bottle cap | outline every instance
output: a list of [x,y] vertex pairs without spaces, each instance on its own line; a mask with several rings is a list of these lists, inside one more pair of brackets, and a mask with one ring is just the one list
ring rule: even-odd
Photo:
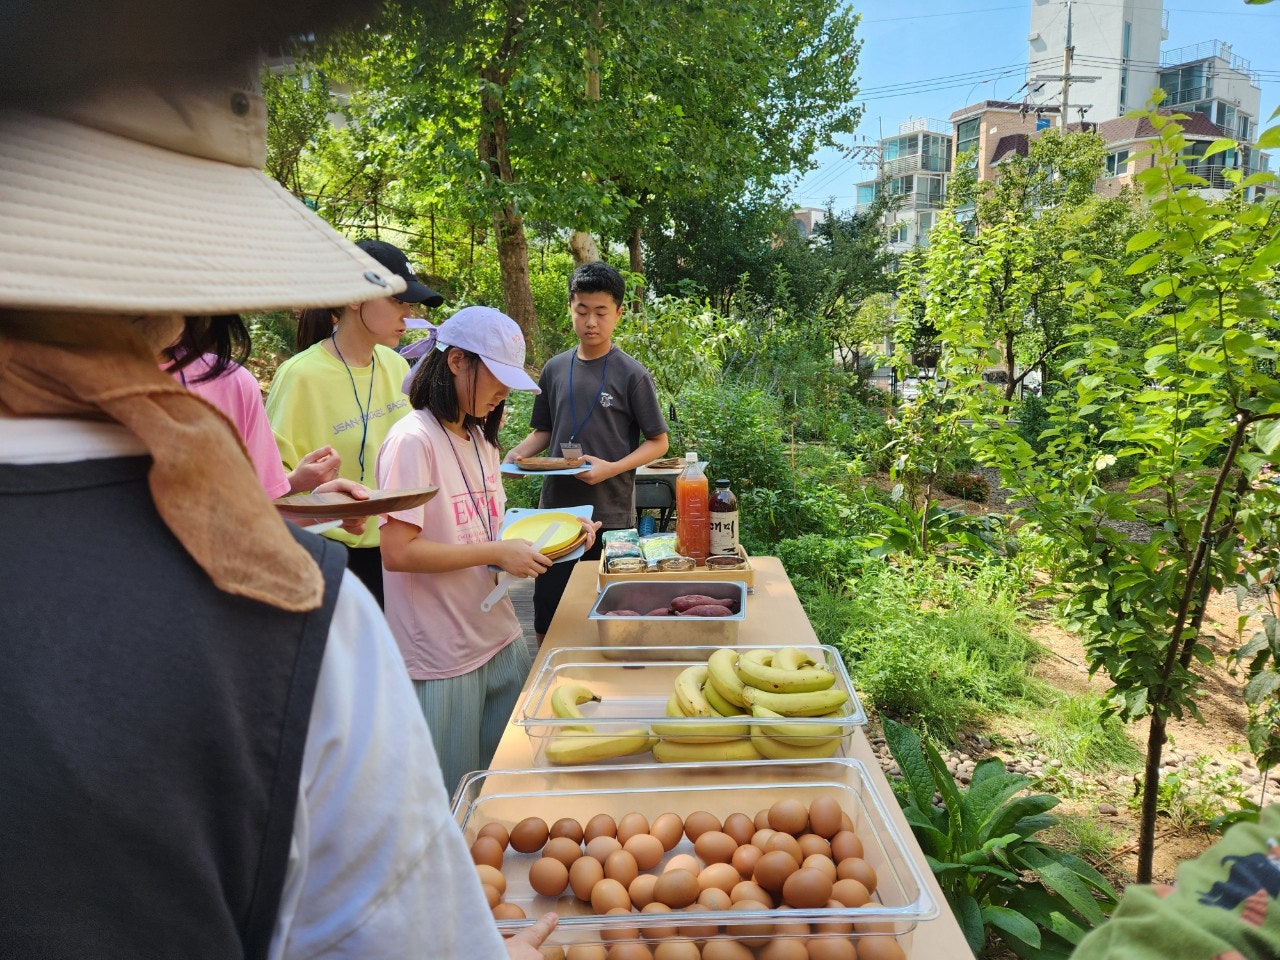
[[730,481],[727,479],[720,479],[716,481],[716,485],[719,489],[720,487],[726,488],[730,486]]

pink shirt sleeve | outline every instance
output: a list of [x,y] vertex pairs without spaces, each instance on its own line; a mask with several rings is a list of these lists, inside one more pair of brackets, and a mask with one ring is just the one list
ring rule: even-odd
[[231,366],[223,375],[212,380],[198,383],[194,381],[210,366],[211,358],[206,355],[180,372],[185,375],[185,386],[223,412],[235,424],[243,439],[261,483],[269,498],[274,499],[289,493],[290,487],[268,419],[258,382],[248,370],[238,365]]

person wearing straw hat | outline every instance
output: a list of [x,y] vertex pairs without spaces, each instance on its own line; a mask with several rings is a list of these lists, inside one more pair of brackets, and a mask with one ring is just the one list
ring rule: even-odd
[[[312,10],[283,1],[270,7],[276,32],[264,34],[235,18],[216,35],[225,4],[157,6],[112,50],[131,73],[97,70],[98,84],[44,94],[30,75],[8,84],[0,67],[0,503],[11,542],[0,559],[0,750],[5,766],[0,798],[0,955],[9,957],[186,958],[536,957],[556,918],[548,915],[503,945],[453,818],[430,739],[385,620],[360,581],[345,573],[344,547],[283,524],[259,483],[240,439],[227,418],[158,368],[154,357],[181,334],[188,317],[367,300],[401,293],[403,281],[345,240],[262,173],[266,116],[246,55],[258,42],[306,30]],[[186,57],[169,73],[148,56],[171,56],[190,16],[208,28],[217,63]],[[104,15],[89,3],[65,24],[90,44]],[[79,66],[53,57],[60,85]],[[37,38],[21,31],[7,36],[21,50]],[[134,9],[106,11],[133,24]]]
[[[450,792],[466,772],[488,767],[532,664],[510,597],[504,595],[485,613],[480,607],[496,584],[491,567],[516,577],[538,577],[552,562],[525,539],[500,538],[505,506],[497,434],[510,390],[539,391],[524,369],[526,343],[517,323],[498,309],[469,305],[448,318],[434,331],[434,346],[420,360],[408,389],[413,412],[392,427],[376,461],[378,482],[387,487],[436,486],[440,491],[432,501],[414,509],[390,513],[381,518],[386,582],[386,612],[433,737]],[[583,523],[589,547],[599,524]]]
[[[303,310],[299,323],[299,353],[279,366],[267,399],[267,412],[286,469],[295,469],[310,451],[327,444],[333,446],[341,458],[340,477],[373,487],[373,461],[391,426],[410,410],[401,387],[409,365],[395,350],[407,328],[408,317],[419,305],[438,306],[444,299],[418,279],[403,250],[385,241],[361,241],[358,246],[404,283],[405,289],[392,295],[336,308]],[[370,523],[359,536],[340,529],[324,534],[348,545],[348,564],[383,605],[382,563],[377,525]]]

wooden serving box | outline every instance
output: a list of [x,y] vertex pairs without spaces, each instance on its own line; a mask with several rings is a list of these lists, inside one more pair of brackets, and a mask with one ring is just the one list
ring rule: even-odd
[[717,570],[701,565],[687,571],[661,571],[648,569],[632,572],[609,573],[606,569],[606,561],[602,555],[598,562],[598,583],[600,591],[611,583],[626,581],[660,581],[717,580],[744,582],[750,592],[754,586],[754,571],[751,565],[750,558],[743,546],[739,545],[736,551],[746,566],[738,569]]

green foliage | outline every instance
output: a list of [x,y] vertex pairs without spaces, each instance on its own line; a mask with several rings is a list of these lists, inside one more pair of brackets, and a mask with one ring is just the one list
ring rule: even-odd
[[[786,489],[790,487],[790,472],[787,464],[778,403],[765,393],[722,380],[714,386],[692,385],[679,393],[676,402],[677,419],[671,425],[671,450],[677,454],[695,450],[701,459],[709,461],[708,474],[714,478],[728,478],[740,499],[754,489]],[[744,515],[743,524],[751,522]]]
[[951,496],[982,504],[988,500],[990,495],[990,483],[980,474],[957,471],[942,477],[939,483],[940,490]]
[[[1210,770],[1210,758],[1201,756],[1182,767],[1163,774],[1159,780],[1157,807],[1158,812],[1183,831],[1214,826],[1225,817],[1237,812],[1257,813],[1257,805],[1248,800],[1238,767]],[[1130,804],[1135,809],[1140,808],[1140,800],[1136,797]]]
[[799,537],[781,540],[775,546],[775,555],[779,557],[791,581],[801,596],[819,589],[842,593],[861,575],[869,560],[865,550],[846,538],[828,538],[813,533]]
[[1125,725],[1116,716],[1102,716],[1097,696],[1069,694],[1039,683],[1034,690],[1026,708],[1017,710],[1019,721],[1034,735],[1038,751],[1060,760],[1068,769],[1089,772],[1101,772],[1117,768],[1135,769],[1141,761],[1141,754],[1129,738]]
[[[977,764],[968,789],[957,786],[935,747],[908,728],[886,718],[883,729],[890,749],[907,785],[902,809],[975,955],[981,952],[991,937],[1021,957],[1067,958],[1084,934],[1104,921],[1119,900],[1116,892],[1100,873],[1080,858],[1052,846],[1036,836],[1058,824],[1058,818],[1047,812],[1059,803],[1057,796],[1025,793],[1030,781],[1025,775],[1006,772],[999,758],[987,758]],[[941,796],[941,804],[934,806],[935,793]]]
[[[533,402],[533,394],[521,391],[513,391],[506,400],[505,417],[498,436],[500,450],[504,454],[523,439],[530,431],[530,418]],[[507,508],[537,508],[543,480],[536,477],[518,477],[503,475],[502,482],[507,498]]]

